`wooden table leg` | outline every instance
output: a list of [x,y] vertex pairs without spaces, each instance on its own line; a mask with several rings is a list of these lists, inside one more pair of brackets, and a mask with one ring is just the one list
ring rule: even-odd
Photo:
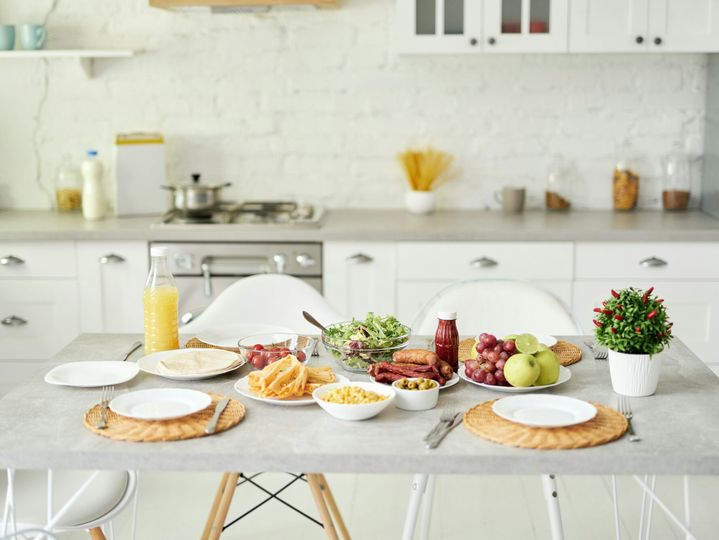
[[343,539],[344,540],[351,540],[351,538],[335,500],[331,489],[323,473],[316,476],[320,482],[320,487],[323,493],[329,509]]
[[224,473],[219,483],[218,488],[208,515],[206,523],[200,540],[209,540],[210,531],[214,522],[220,502],[226,486],[228,473]]
[[317,474],[308,473],[307,476],[308,483],[316,505],[327,536],[329,540],[338,540],[337,532],[327,507],[321,487],[321,483]]
[[233,497],[236,489],[239,473],[226,473],[225,482],[215,515],[211,516],[212,520],[209,531],[208,540],[219,540],[227,515]]
[[106,537],[100,527],[94,527],[96,528],[89,529],[88,532],[91,539],[92,540],[106,540]]

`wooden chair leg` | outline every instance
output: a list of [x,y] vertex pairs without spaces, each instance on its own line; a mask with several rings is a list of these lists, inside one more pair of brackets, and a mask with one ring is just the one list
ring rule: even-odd
[[338,540],[337,532],[327,507],[321,487],[321,483],[317,474],[309,473],[305,476],[307,476],[308,483],[312,494],[327,536],[329,540]]
[[320,483],[320,487],[324,495],[326,501],[335,523],[338,528],[343,540],[351,540],[351,538],[335,500],[331,488],[324,475],[325,474],[318,474],[317,476]]
[[88,532],[91,540],[106,540],[106,537],[100,527],[94,527],[96,528],[89,529]]
[[221,483],[222,491],[215,514],[208,517],[208,523],[211,519],[207,540],[219,540],[227,515],[233,497],[236,489],[239,473],[227,473],[224,477],[224,487]]
[[220,502],[226,486],[228,473],[223,473],[222,477],[220,481],[210,510],[206,522],[201,538],[201,540],[208,540],[212,526],[214,522]]

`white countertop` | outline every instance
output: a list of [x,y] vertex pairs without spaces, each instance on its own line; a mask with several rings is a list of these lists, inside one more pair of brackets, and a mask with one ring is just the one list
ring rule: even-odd
[[78,214],[61,214],[45,211],[0,210],[0,241],[55,240],[134,240],[157,241],[384,241],[700,241],[719,241],[719,220],[697,210],[682,212],[642,211],[627,212],[601,211],[585,211],[559,212],[530,211],[517,215],[509,215],[496,211],[463,210],[438,212],[429,216],[413,216],[402,210],[336,210],[327,211],[323,223],[318,227],[275,225],[159,225],[160,217],[110,218],[96,222],[87,222]]

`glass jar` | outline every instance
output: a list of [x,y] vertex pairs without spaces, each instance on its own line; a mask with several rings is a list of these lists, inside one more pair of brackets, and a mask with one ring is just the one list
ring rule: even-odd
[[688,156],[677,147],[675,150],[663,159],[663,169],[664,173],[662,197],[663,207],[666,210],[685,210],[688,206],[690,197],[691,175],[691,166]]
[[435,336],[435,351],[439,358],[447,362],[452,368],[455,373],[458,369],[459,343],[459,335],[456,324],[456,320],[457,316],[456,312],[439,312],[437,316],[439,320]]
[[612,188],[613,198],[613,205],[614,209],[623,211],[632,210],[637,206],[639,191],[639,176],[629,166],[626,160],[620,158],[614,167]]
[[571,188],[568,165],[561,156],[555,156],[548,169],[547,176],[547,183],[545,193],[546,208],[553,211],[562,210],[568,210],[571,206]]
[[79,170],[72,160],[69,156],[65,156],[62,163],[59,167],[55,187],[55,198],[57,210],[61,212],[72,211],[76,211],[80,209],[82,205],[82,180]]

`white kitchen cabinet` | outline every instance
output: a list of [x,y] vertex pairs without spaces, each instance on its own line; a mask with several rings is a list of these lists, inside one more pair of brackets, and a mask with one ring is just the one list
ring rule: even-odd
[[0,242],[0,279],[51,278],[75,278],[77,274],[75,251],[75,244],[71,242],[46,242]]
[[653,52],[714,52],[719,51],[719,0],[649,0],[648,49]]
[[569,11],[568,0],[484,0],[483,33],[484,42],[482,50],[487,53],[546,52],[566,52],[568,45],[568,17]]
[[147,242],[79,242],[77,246],[80,293],[80,302],[81,328],[83,332],[143,332],[143,306],[142,291],[149,267]]
[[0,280],[0,344],[0,359],[5,360],[46,359],[50,357],[76,337],[79,332],[78,287],[76,280],[47,279],[26,279],[18,280]]
[[408,53],[440,54],[445,53],[476,53],[482,48],[482,0],[397,0],[397,19],[398,23],[397,46],[399,52]]
[[573,292],[573,313],[585,334],[593,333],[593,308],[599,306],[602,300],[610,296],[610,290],[633,286],[644,290],[654,285],[656,294],[664,298],[670,319],[674,323],[673,334],[683,340],[704,362],[711,364],[719,362],[716,356],[716,347],[713,342],[719,335],[719,281],[659,281],[635,280],[625,279],[575,281]]
[[353,317],[364,318],[367,312],[371,311],[382,315],[395,313],[396,283],[396,243],[328,242],[324,244],[323,265],[324,295],[330,304],[341,314],[349,318]]

